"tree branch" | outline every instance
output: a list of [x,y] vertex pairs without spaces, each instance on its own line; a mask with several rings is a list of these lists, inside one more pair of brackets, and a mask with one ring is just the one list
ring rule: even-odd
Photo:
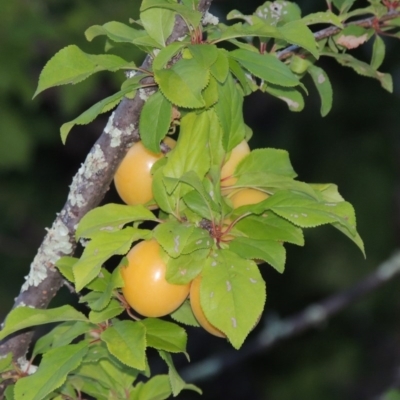
[[306,331],[319,326],[333,316],[363,297],[374,291],[395,278],[400,276],[400,251],[397,251],[393,256],[383,263],[372,273],[352,287],[339,293],[329,297],[316,304],[311,304],[302,311],[291,317],[281,320],[273,321],[266,326],[254,339],[243,346],[239,352],[226,351],[213,356],[186,368],[182,373],[182,377],[186,380],[192,382],[199,381],[214,377],[249,358],[271,349],[284,340],[290,339]]
[[[314,36],[317,41],[333,36],[337,34],[344,28],[350,26],[358,26],[366,28],[379,27],[384,26],[384,23],[390,20],[400,17],[400,11],[391,11],[386,14],[380,18],[375,17],[375,16],[343,24],[343,28],[335,26],[329,26],[329,27],[314,33]],[[296,45],[292,45],[277,53],[280,60],[286,59],[295,53],[302,49]]]
[[[147,97],[154,92],[154,89],[140,89],[133,99],[124,98],[111,116],[101,135],[94,145],[72,181],[66,203],[48,231],[33,261],[28,275],[19,295],[16,299],[13,307],[28,306],[36,308],[47,308],[51,300],[62,285],[63,279],[55,267],[56,261],[61,257],[67,255],[73,255],[76,247],[75,230],[79,222],[84,215],[99,204],[107,191],[119,164],[131,145],[139,140],[138,126],[140,113]],[[33,330],[19,332],[0,342],[0,357],[12,351],[15,361],[25,356],[33,335]],[[174,29],[168,41],[173,41],[188,33],[187,27],[181,18],[177,16]],[[205,13],[210,7],[212,0],[200,0],[199,11]],[[147,69],[151,63],[151,58],[147,57],[141,67]],[[0,386],[0,396],[5,388]]]

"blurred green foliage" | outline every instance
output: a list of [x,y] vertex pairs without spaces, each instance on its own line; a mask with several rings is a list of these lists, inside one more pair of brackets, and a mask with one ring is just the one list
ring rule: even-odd
[[[255,130],[250,146],[287,148],[300,179],[309,182],[336,182],[342,194],[356,209],[360,233],[366,244],[366,261],[346,237],[328,228],[319,228],[306,234],[306,248],[288,247],[287,271],[281,276],[266,265],[263,271],[268,287],[267,313],[285,317],[298,311],[308,304],[352,285],[372,270],[398,247],[400,227],[400,185],[398,172],[400,156],[400,42],[386,37],[387,58],[381,69],[394,75],[395,94],[389,95],[374,81],[363,78],[329,60],[319,62],[331,78],[334,90],[333,110],[326,118],[319,117],[319,98],[310,84],[305,110],[299,114],[289,112],[284,104],[267,95],[254,94],[245,101],[245,121]],[[101,73],[80,84],[52,89],[31,100],[41,68],[54,53],[68,44],[76,44],[86,52],[99,53],[104,49],[104,41],[86,42],[83,33],[87,27],[113,20],[125,22],[138,16],[139,1],[71,0],[3,1],[0,17],[0,185],[0,263],[2,269],[0,314],[4,316],[10,308],[45,232],[43,227],[50,226],[55,215],[63,206],[72,177],[104,126],[107,115],[87,126],[73,128],[65,147],[60,143],[59,130],[61,124],[72,119],[96,101],[113,93],[122,76]],[[290,400],[295,399],[324,400],[371,399],[391,385],[400,362],[399,284],[398,279],[352,306],[321,329],[277,346],[272,352],[261,354],[212,381],[201,383],[205,391],[204,400],[220,398]],[[210,354],[204,350],[209,346],[210,352],[229,348],[225,343],[197,330],[189,330],[189,351],[193,362]],[[235,8],[250,14],[260,1],[215,1],[212,11],[221,18],[231,9]],[[297,1],[305,13],[324,10],[325,1]],[[370,45],[356,52],[358,57],[369,61]],[[104,201],[119,201],[113,187]],[[133,54],[126,57],[139,61],[142,54]],[[181,398],[195,398],[189,394]]]

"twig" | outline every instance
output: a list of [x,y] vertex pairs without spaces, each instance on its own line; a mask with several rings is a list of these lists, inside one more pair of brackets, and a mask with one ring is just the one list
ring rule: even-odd
[[292,338],[312,328],[319,326],[325,322],[330,318],[359,299],[372,292],[400,275],[400,251],[397,251],[393,256],[383,263],[372,273],[352,287],[339,293],[325,299],[318,303],[308,306],[304,310],[293,316],[282,320],[273,321],[262,330],[257,337],[243,346],[240,352],[223,352],[199,362],[185,369],[182,373],[183,378],[188,381],[193,382],[207,379],[213,377],[253,356],[269,350],[274,347],[283,340]]
[[[343,24],[343,27],[354,26],[358,26],[366,28],[370,28],[378,26],[382,26],[387,21],[400,17],[400,11],[395,12],[391,11],[380,18],[375,17],[375,16],[356,21],[351,22]],[[314,33],[314,36],[317,41],[333,36],[339,33],[343,28],[335,26],[329,26],[329,27]],[[292,45],[277,53],[279,59],[282,60],[286,59],[301,49],[298,45]]]

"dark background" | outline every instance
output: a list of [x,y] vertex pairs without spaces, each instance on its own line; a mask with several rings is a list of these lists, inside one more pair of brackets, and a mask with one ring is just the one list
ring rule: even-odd
[[[265,324],[277,318],[284,318],[302,310],[305,306],[351,286],[372,271],[398,248],[400,226],[399,145],[400,117],[400,41],[386,38],[387,56],[381,70],[393,74],[394,93],[390,94],[383,90],[377,81],[362,77],[330,60],[322,60],[317,64],[327,71],[334,87],[334,102],[332,112],[325,118],[320,117],[318,97],[310,81],[305,81],[309,91],[304,112],[290,113],[284,103],[267,95],[256,93],[245,99],[245,120],[254,130],[251,147],[274,147],[288,150],[300,180],[311,182],[333,182],[339,185],[340,192],[356,209],[359,231],[365,242],[367,257],[366,261],[350,241],[333,229],[326,227],[306,231],[306,248],[288,245],[287,268],[282,276],[266,265],[262,267],[268,288],[268,298],[264,317],[248,340],[254,340]],[[74,44],[91,53],[103,52],[104,40],[96,39],[91,43],[86,42],[83,33],[88,26],[114,20],[127,23],[129,17],[137,18],[139,1],[71,0],[15,0],[1,4],[0,21],[0,265],[2,276],[0,280],[0,317],[4,317],[12,305],[44,234],[65,201],[72,178],[107,121],[107,115],[100,117],[90,125],[73,129],[65,146],[60,142],[59,131],[61,124],[74,118],[95,102],[113,93],[123,78],[122,74],[101,73],[75,86],[65,86],[48,90],[32,101],[40,71],[48,59],[65,45]],[[283,400],[301,399],[320,400],[373,399],[396,381],[400,374],[400,301],[398,280],[394,280],[350,307],[321,327],[278,345],[272,351],[259,353],[230,368],[216,378],[197,382],[204,390],[203,399],[260,399]],[[225,341],[212,337],[199,329],[189,329],[189,351],[193,364],[221,351],[229,351],[230,357],[237,353]],[[215,1],[211,11],[221,18],[232,8],[251,14],[260,1]],[[325,1],[297,1],[305,14],[325,9]],[[363,60],[370,60],[371,45],[366,45],[355,54]],[[63,290],[52,305],[74,300]],[[127,47],[127,58],[140,62],[142,55]],[[105,201],[119,201],[112,186]],[[176,358],[180,372],[185,370],[184,356]],[[201,398],[188,391],[182,399]],[[154,361],[154,372],[159,372],[159,363]]]

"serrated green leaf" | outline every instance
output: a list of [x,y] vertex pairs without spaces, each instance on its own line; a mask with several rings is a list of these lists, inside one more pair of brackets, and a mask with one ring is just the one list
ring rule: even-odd
[[[200,249],[195,251],[188,254],[183,254],[176,258],[170,258],[167,263],[166,279],[169,283],[176,284],[187,284],[191,282],[201,271],[204,265],[204,261],[207,257],[209,253],[209,249]],[[210,245],[212,243],[210,239]]]
[[108,350],[120,361],[130,367],[145,371],[146,365],[146,354],[145,356],[146,342],[145,336],[146,332],[145,327],[140,323],[129,321],[115,321],[112,327],[110,327],[101,333],[101,338],[107,345]]
[[337,185],[327,183],[329,184],[311,184],[309,185],[321,195],[321,199],[327,202],[339,202],[344,201],[344,198],[339,193]]
[[58,269],[63,276],[68,280],[71,282],[74,282],[73,270],[73,266],[79,259],[75,257],[65,256],[64,256],[57,260],[55,264]]
[[192,56],[203,68],[208,69],[216,62],[219,54],[217,47],[215,45],[207,44],[194,44],[187,46],[187,47],[190,52]]
[[4,323],[4,327],[0,332],[0,340],[4,339],[7,336],[17,331],[34,326],[50,323],[68,321],[87,321],[87,318],[82,314],[69,305],[67,305],[57,308],[44,310],[27,307],[19,307],[12,310],[8,315]]
[[188,24],[195,28],[199,25],[202,17],[202,13],[198,11],[192,9],[186,6],[181,4],[177,4],[174,0],[143,0],[140,10],[142,12],[150,8],[156,7],[157,8],[162,8],[171,10],[177,12],[186,22]]
[[245,68],[251,73],[267,82],[281,86],[288,87],[296,86],[300,84],[298,78],[291,72],[290,68],[273,55],[269,54],[259,54],[249,51],[240,49],[230,52],[230,55],[234,58]]
[[22,399],[27,400],[41,400],[50,393],[61,386],[65,381],[69,373],[78,367],[87,351],[87,342],[80,342],[82,343],[69,345],[51,350],[44,355],[41,363],[37,371],[32,375],[24,377],[18,380],[15,386],[14,392],[16,400]]
[[324,12],[318,12],[309,14],[305,16],[300,20],[307,25],[318,24],[331,24],[341,28],[343,27],[343,24],[340,18],[331,11],[329,10],[328,10]]
[[142,143],[147,149],[156,154],[160,153],[160,142],[166,135],[169,129],[172,117],[172,104],[163,96],[161,92],[157,91],[149,97],[144,106],[140,115],[139,126],[139,130]]
[[163,400],[169,398],[172,393],[169,379],[168,375],[159,375],[155,376],[145,383],[141,382],[138,383],[131,392],[129,396],[129,400]]
[[[97,116],[101,114],[109,111],[113,108],[118,105],[125,95],[134,90],[133,85],[127,89],[122,90],[98,102],[85,111],[76,118],[68,122],[63,124],[60,129],[61,139],[64,144],[70,131],[75,125],[84,125],[88,124],[94,120]],[[142,86],[138,82],[137,87]]]
[[231,75],[228,75],[228,77],[223,84],[218,84],[218,96],[219,100],[214,109],[223,131],[222,143],[226,152],[229,152],[243,140],[246,132],[243,117],[243,97],[235,83],[235,82]]
[[303,48],[309,52],[317,59],[319,58],[319,54],[317,45],[315,37],[311,31],[303,21],[299,20],[289,22],[279,28],[280,32],[288,43],[295,44]]
[[92,323],[97,324],[98,324],[116,317],[125,311],[125,309],[117,300],[113,299],[111,299],[107,306],[100,311],[90,311],[89,315],[89,319]]
[[198,327],[200,326],[197,321],[193,313],[189,300],[185,300],[185,302],[175,311],[171,314],[170,315],[175,321],[191,326]]
[[208,109],[218,102],[219,97],[218,92],[218,87],[216,79],[212,76],[210,76],[209,82],[206,88],[203,90],[202,94],[205,104],[205,108]]
[[105,70],[114,71],[124,68],[130,68],[135,67],[135,64],[127,61],[115,55],[93,55],[85,53],[73,44],[62,49],[51,58],[45,66],[40,74],[38,86],[33,97],[37,96],[41,92],[50,87],[68,84],[75,84],[85,79],[94,73]]
[[181,42],[172,42],[166,47],[161,49],[158,53],[154,59],[153,64],[153,70],[159,70],[165,67],[175,55],[185,47],[185,43]]
[[304,107],[304,99],[301,93],[297,90],[293,88],[287,87],[280,87],[272,84],[268,84],[265,88],[266,92],[278,98],[286,103],[291,111],[298,112],[302,111]]
[[146,330],[146,342],[148,347],[149,347],[174,353],[186,352],[187,334],[183,328],[174,323],[154,318],[146,318],[139,323],[143,324]]
[[222,49],[216,49],[218,50],[217,57],[216,61],[211,65],[210,70],[211,73],[219,83],[224,83],[228,75],[229,71],[229,65],[228,56],[226,50]]
[[141,12],[140,19],[148,35],[164,48],[166,46],[166,42],[168,38],[172,32],[174,26],[175,20],[175,14],[172,10],[156,8],[152,8]]
[[333,92],[331,84],[329,78],[324,70],[314,65],[310,65],[307,71],[310,75],[316,87],[320,97],[321,101],[321,116],[326,116],[329,112],[331,110],[333,98]]
[[161,358],[165,361],[168,366],[168,370],[169,370],[168,374],[170,383],[172,390],[173,396],[175,397],[184,389],[196,391],[197,393],[202,394],[202,391],[196,386],[192,384],[188,384],[181,378],[176,369],[173,362],[172,358],[170,354],[164,351],[159,351]]
[[277,0],[272,2],[270,1],[265,2],[264,4],[257,8],[256,12],[254,14],[263,19],[267,23],[273,25],[280,25],[292,21],[299,20],[301,17],[301,9],[296,3],[288,1],[282,0]]
[[251,215],[242,219],[235,224],[233,233],[237,230],[248,237],[258,240],[272,240],[286,242],[302,246],[304,245],[304,237],[301,229],[297,227],[283,218],[269,211],[259,216]]
[[374,78],[378,80],[383,88],[392,94],[393,88],[393,82],[392,78],[390,74],[384,73],[377,71],[368,64],[359,60],[355,58],[349,54],[339,54],[328,52],[322,52],[321,55],[335,58],[338,63],[351,68],[360,75]]
[[[79,390],[81,391],[85,390],[84,393],[91,394],[96,394],[96,400],[98,395],[107,396],[106,399],[108,400],[109,389],[116,385],[112,382],[112,378],[107,374],[101,366],[99,360],[95,362],[83,362],[74,372],[73,378],[68,380],[76,379],[80,379],[79,386]],[[96,382],[96,385],[92,386],[93,382]],[[100,384],[101,388],[97,386]],[[107,351],[108,355],[110,353]]]
[[356,0],[333,0],[333,3],[338,10],[339,10],[341,14],[346,13],[352,6],[355,1]]
[[257,259],[265,261],[277,270],[278,272],[283,273],[286,259],[286,252],[282,243],[271,240],[259,240],[251,238],[241,237],[237,237],[229,243],[229,249],[243,258],[255,260]]
[[64,346],[70,344],[73,340],[79,336],[87,333],[96,326],[88,322],[82,321],[68,321],[58,325],[45,335],[39,338],[35,344],[32,355],[33,358],[39,354],[43,354],[47,352],[51,349]]
[[201,95],[202,90],[207,86],[209,78],[209,71],[201,66],[195,59],[181,59],[168,69],[154,70],[154,76],[155,80],[166,98],[176,105],[187,108],[201,108],[205,106],[204,100]]
[[106,204],[106,205],[98,207],[90,211],[82,218],[76,231],[76,239],[83,238],[90,238],[98,232],[114,232],[120,230],[126,224],[131,222],[150,221],[155,221],[156,219],[154,214],[142,205],[136,205],[134,206],[118,204]]
[[99,274],[102,264],[112,256],[115,255],[124,255],[128,252],[134,241],[148,237],[149,231],[145,231],[137,228],[128,227],[120,231],[114,232],[100,232],[87,244],[79,261],[74,265],[73,270],[75,281],[76,290],[80,291],[83,287],[89,283]]
[[350,203],[346,202],[329,202],[319,201],[308,196],[299,193],[287,191],[280,191],[257,205],[253,206],[255,214],[264,209],[269,209],[297,226],[304,228],[308,228],[326,224],[338,223],[346,229],[352,236],[356,236],[356,224],[354,210]]
[[285,176],[291,178],[295,178],[297,175],[293,169],[290,161],[288,152],[284,150],[269,148],[263,149],[254,149],[251,153],[241,160],[235,170],[235,176],[239,178],[241,174],[250,173],[262,172]]
[[229,58],[229,67],[233,74],[239,82],[245,95],[248,95],[253,92],[253,90],[248,79],[244,70],[237,61],[230,57]]
[[247,336],[256,323],[263,310],[266,298],[265,284],[256,265],[253,261],[247,260],[228,250],[221,250],[214,253],[215,257],[211,257],[206,260],[202,273],[202,277],[200,289],[200,304],[206,316],[210,323],[227,335],[234,348],[239,349]]
[[385,56],[385,43],[381,37],[379,35],[375,35],[375,39],[374,41],[372,54],[371,65],[372,68],[377,69],[380,67],[384,60]]

